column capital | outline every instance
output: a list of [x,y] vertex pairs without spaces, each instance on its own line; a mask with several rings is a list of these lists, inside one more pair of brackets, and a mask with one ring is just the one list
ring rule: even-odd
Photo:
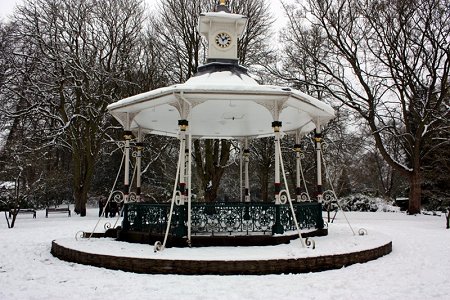
[[282,126],[282,122],[280,121],[273,121],[272,123],[272,127],[274,130],[274,132],[279,132]]
[[184,119],[180,119],[182,120],[178,120],[178,126],[179,126],[181,131],[186,131],[189,125],[189,124],[188,120]]
[[131,140],[133,135],[132,131],[124,131],[123,134],[124,139],[127,140]]

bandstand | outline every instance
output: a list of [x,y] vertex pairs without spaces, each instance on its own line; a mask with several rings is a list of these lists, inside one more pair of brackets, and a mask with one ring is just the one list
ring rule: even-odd
[[[154,90],[121,100],[108,106],[108,111],[123,125],[125,142],[124,217],[119,239],[153,243],[164,235],[163,249],[168,239],[174,242],[174,237],[185,238],[185,245],[209,244],[199,239],[207,235],[216,237],[207,239],[212,243],[227,244],[226,239],[218,241],[218,236],[233,236],[233,244],[241,244],[235,236],[278,235],[293,230],[300,234],[300,229],[307,228],[323,229],[321,198],[322,173],[321,163],[317,163],[317,199],[312,200],[307,196],[302,197],[300,190],[301,179],[299,138],[315,129],[317,161],[321,162],[321,127],[334,117],[334,110],[328,105],[297,90],[284,86],[261,85],[249,75],[247,69],[238,64],[237,44],[246,27],[247,20],[246,16],[230,13],[224,1],[220,1],[215,12],[200,14],[198,31],[209,43],[207,63],[199,67],[195,75],[184,83]],[[191,147],[193,139],[239,139],[244,146],[244,198],[242,202],[232,203],[192,203],[191,186]],[[178,137],[180,144],[176,180],[170,205],[140,203],[141,180],[140,171],[143,136],[148,134]],[[275,150],[275,193],[273,203],[254,203],[250,201],[248,166],[248,139],[274,136]],[[295,135],[297,143],[293,148],[297,153],[296,195],[292,200],[287,186],[280,143],[284,135]],[[130,197],[130,147],[135,145],[137,174],[135,197]],[[262,243],[274,243],[273,238]],[[244,244],[250,239],[244,238]]]
[[[124,153],[122,162],[124,171],[124,190],[109,196],[108,201],[124,201],[122,226],[110,228],[104,233],[95,232],[100,220],[91,232],[80,231],[82,239],[52,241],[51,252],[54,256],[67,261],[112,269],[142,273],[175,274],[271,274],[308,272],[342,268],[351,264],[367,262],[392,252],[392,243],[388,237],[372,234],[368,239],[366,230],[361,228],[359,237],[352,228],[353,236],[343,235],[339,226],[335,228],[333,236],[327,234],[322,215],[321,127],[335,116],[330,106],[297,90],[285,87],[258,84],[238,62],[237,43],[245,28],[247,20],[245,16],[229,13],[225,0],[220,0],[215,12],[201,14],[198,28],[209,44],[207,61],[194,76],[184,83],[158,89],[124,99],[108,106],[109,111],[124,127]],[[244,177],[243,196],[240,202],[228,203],[204,203],[192,201],[191,145],[194,139],[238,139],[243,146]],[[170,201],[161,204],[145,203],[141,196],[141,156],[143,149],[143,137],[148,134],[170,136],[178,139],[180,144],[176,176]],[[250,202],[248,140],[273,136],[275,145],[274,182],[275,191],[272,203]],[[300,138],[315,129],[317,161],[317,199],[312,199],[301,191],[302,176]],[[285,135],[294,135],[296,140],[296,190],[293,198],[288,188],[280,143]],[[135,156],[135,190],[131,189],[130,159]],[[314,250],[315,242],[308,239],[314,235],[324,246]],[[120,241],[139,243],[126,248]],[[91,237],[111,237],[116,239],[91,239]],[[249,247],[222,247],[218,246],[253,246]],[[216,246],[211,249],[202,246]]]

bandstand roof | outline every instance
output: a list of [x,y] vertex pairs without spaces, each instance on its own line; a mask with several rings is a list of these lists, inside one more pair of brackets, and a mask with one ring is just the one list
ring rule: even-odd
[[179,131],[178,120],[185,119],[189,121],[189,130],[194,137],[203,138],[225,138],[260,137],[273,135],[272,121],[282,121],[282,132],[297,132],[301,134],[309,132],[316,127],[315,123],[324,124],[334,117],[334,110],[327,104],[297,90],[286,87],[269,85],[261,85],[248,75],[245,69],[237,65],[232,66],[215,62],[201,67],[196,75],[184,83],[157,89],[120,100],[108,106],[110,113],[126,128],[128,119],[130,131],[140,129],[146,133],[173,136],[177,136]]

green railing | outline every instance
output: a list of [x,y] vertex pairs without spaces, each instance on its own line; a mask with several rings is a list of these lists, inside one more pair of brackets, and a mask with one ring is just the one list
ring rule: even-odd
[[[232,203],[192,203],[192,212],[191,231],[193,235],[202,234],[244,234],[261,233],[265,234],[280,233],[296,229],[289,205],[276,205],[272,203],[256,203],[234,202]],[[158,234],[165,233],[170,208],[170,204],[126,203],[124,209],[124,219],[122,225],[122,230],[131,231],[148,232]],[[320,203],[314,202],[302,202],[293,204],[300,229],[313,228],[321,229],[325,226],[322,218],[322,207]],[[174,206],[170,231],[172,235],[183,236],[187,234],[187,205]],[[274,228],[283,228],[275,231]]]

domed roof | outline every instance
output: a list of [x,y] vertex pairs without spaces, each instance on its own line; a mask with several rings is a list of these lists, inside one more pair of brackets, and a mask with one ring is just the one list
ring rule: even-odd
[[297,132],[304,133],[309,132],[315,128],[317,124],[324,124],[334,117],[334,110],[327,104],[297,90],[286,87],[267,85],[260,85],[248,75],[245,68],[231,64],[214,62],[199,68],[199,72],[183,84],[179,84],[157,89],[121,100],[108,106],[108,110],[126,129],[126,121],[130,122],[130,130],[135,130],[139,128],[144,132],[162,135],[177,136],[179,130],[178,125],[178,120],[185,119],[189,121],[189,130],[194,137],[207,138],[223,138],[260,137],[273,135],[272,121],[282,121],[282,132]]

